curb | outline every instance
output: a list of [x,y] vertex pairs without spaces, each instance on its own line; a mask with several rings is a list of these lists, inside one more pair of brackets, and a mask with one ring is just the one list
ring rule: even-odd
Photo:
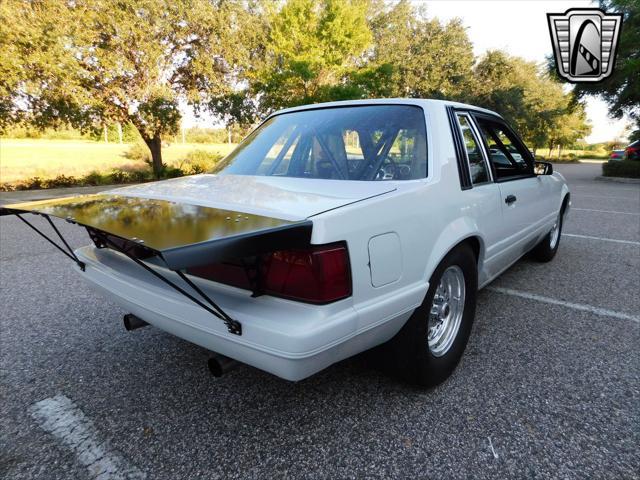
[[616,183],[633,184],[640,184],[640,179],[638,178],[615,177],[596,176],[594,179],[596,181]]

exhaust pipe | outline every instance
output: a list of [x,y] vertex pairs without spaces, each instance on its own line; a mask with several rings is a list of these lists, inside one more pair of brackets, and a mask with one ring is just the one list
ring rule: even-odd
[[132,314],[126,314],[123,318],[123,323],[126,330],[130,331],[150,325],[148,323],[136,316]]
[[218,354],[214,354],[208,361],[208,367],[211,373],[214,377],[218,378],[232,370],[239,365],[239,362],[228,357]]

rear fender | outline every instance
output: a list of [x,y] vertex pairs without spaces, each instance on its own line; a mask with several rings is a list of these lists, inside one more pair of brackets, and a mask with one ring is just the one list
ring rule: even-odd
[[478,276],[482,272],[485,253],[485,241],[477,226],[476,222],[472,218],[466,217],[461,217],[448,224],[442,231],[436,240],[428,259],[424,274],[424,278],[428,282],[436,268],[453,248],[468,239],[473,238],[477,240],[479,245],[477,262],[478,266]]

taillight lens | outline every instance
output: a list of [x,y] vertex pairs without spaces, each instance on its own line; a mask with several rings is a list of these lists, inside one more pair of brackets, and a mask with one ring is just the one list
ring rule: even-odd
[[265,256],[262,271],[263,288],[265,293],[313,303],[326,303],[347,297],[351,295],[351,282],[348,253],[345,245],[341,244],[314,246],[306,250],[277,251]]
[[[311,303],[322,304],[339,300],[351,296],[351,278],[348,252],[345,243],[335,243],[326,245],[312,246],[306,249],[276,251],[260,257],[257,270],[252,272],[248,270],[246,262],[216,264],[190,268],[187,273],[222,283],[246,289],[258,288],[260,293]],[[250,280],[249,275],[255,276]]]

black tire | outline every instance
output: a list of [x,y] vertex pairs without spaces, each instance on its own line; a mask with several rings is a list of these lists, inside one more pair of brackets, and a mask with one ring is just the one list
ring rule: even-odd
[[[450,376],[456,367],[465,349],[471,330],[475,314],[477,291],[477,265],[475,255],[469,245],[462,244],[450,252],[441,262],[431,277],[429,289],[422,304],[412,315],[397,335],[382,347],[383,360],[386,366],[385,370],[395,374],[410,383],[425,387],[430,387],[440,384]],[[465,291],[463,312],[457,332],[451,344],[445,352],[440,352],[440,356],[434,355],[428,341],[428,324],[431,307],[442,276],[451,267],[459,267],[463,274]]]
[[[533,248],[531,253],[536,260],[540,262],[549,262],[554,258],[559,248],[564,220],[565,205],[564,203],[558,215],[557,226],[557,230],[553,229]],[[557,237],[554,242],[555,233]]]

